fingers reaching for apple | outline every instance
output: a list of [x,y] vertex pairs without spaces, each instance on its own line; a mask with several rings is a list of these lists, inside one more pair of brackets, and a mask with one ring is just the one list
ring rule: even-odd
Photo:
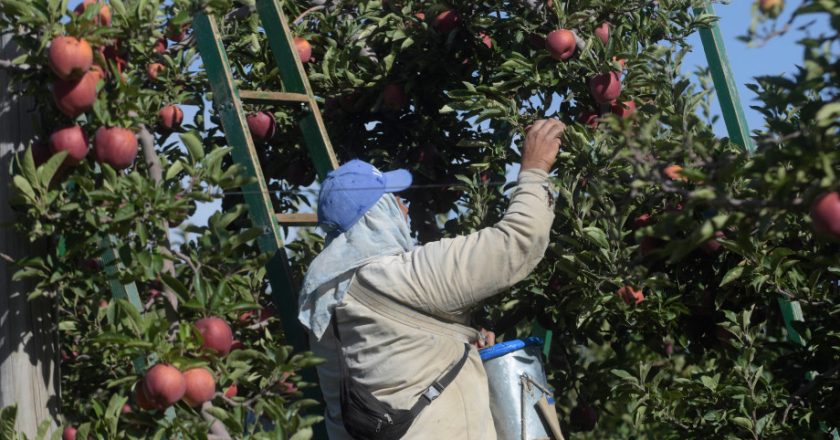
[[521,170],[524,171],[528,169],[540,169],[549,172],[554,164],[560,147],[561,142],[560,138],[565,129],[565,124],[556,119],[543,119],[537,121],[527,129],[522,153]]

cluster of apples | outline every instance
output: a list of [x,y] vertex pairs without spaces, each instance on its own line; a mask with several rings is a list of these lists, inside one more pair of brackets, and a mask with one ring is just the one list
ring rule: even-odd
[[[56,77],[51,87],[54,101],[60,112],[72,119],[91,110],[97,99],[99,82],[105,80],[105,72],[101,66],[94,64],[93,50],[90,45],[84,38],[63,35],[55,37],[51,42],[48,52],[49,65]],[[121,127],[101,127],[96,130],[93,145],[94,158],[101,163],[106,163],[116,169],[123,169],[133,164],[138,152],[138,144],[136,136],[131,130]],[[57,130],[52,133],[47,146],[49,155],[65,150],[68,154],[64,165],[73,166],[79,164],[87,155],[89,150],[88,139],[81,125],[75,124]],[[81,14],[89,7],[96,5],[99,9],[94,19],[100,25],[108,26],[111,22],[111,14],[107,4],[99,3],[95,0],[87,0],[76,8],[75,12]]]
[[[216,391],[216,381],[211,371],[203,367],[192,368],[182,371],[169,364],[159,363],[151,367],[134,387],[134,402],[138,408],[149,411],[166,409],[181,400],[193,407],[198,407],[214,398]],[[217,317],[207,317],[194,322],[202,337],[202,349],[224,357],[233,349],[242,347],[238,341],[234,341],[231,328],[224,319]],[[62,440],[75,440],[78,432],[76,426],[66,426],[62,433]],[[235,397],[238,391],[235,383],[225,390],[224,395],[229,398]],[[121,411],[124,415],[133,412],[132,406],[126,403]]]
[[[145,410],[165,409],[181,400],[194,408],[213,399],[216,393],[216,381],[211,371],[203,367],[191,368],[182,372],[174,366],[166,363],[158,363],[151,367],[135,386],[134,399],[137,406]],[[195,325],[201,334],[203,339],[202,348],[221,356],[226,356],[231,350],[234,345],[232,330],[226,321],[218,317],[208,317],[196,321]],[[229,397],[233,397],[237,391],[234,384],[224,394]]]
[[[621,72],[613,71],[592,76],[589,81],[589,90],[596,103],[603,107],[608,107],[611,112],[622,118],[628,118],[636,112],[636,103],[631,100],[621,102],[617,101],[622,91]],[[578,45],[577,36],[571,29],[558,29],[549,33],[545,40],[545,47],[553,59],[564,61],[573,57],[577,50]],[[594,35],[605,45],[609,43],[611,27],[611,23],[604,21],[593,30]],[[579,116],[580,122],[593,127],[598,125],[599,111],[583,111]],[[624,67],[624,60],[615,59],[617,63]]]

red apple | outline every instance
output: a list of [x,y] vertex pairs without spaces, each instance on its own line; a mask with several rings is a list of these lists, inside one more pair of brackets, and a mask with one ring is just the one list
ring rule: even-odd
[[763,13],[773,18],[778,17],[781,13],[784,7],[784,0],[759,0],[759,10]]
[[558,60],[566,60],[570,58],[574,55],[576,48],[576,40],[575,35],[572,31],[565,29],[559,29],[550,32],[546,38],[545,46],[552,57]]
[[63,431],[62,436],[62,440],[75,440],[77,435],[77,428],[76,428],[72,426],[67,426]]
[[385,86],[383,90],[382,107],[393,112],[398,112],[404,109],[408,105],[409,99],[401,85],[392,83]]
[[102,309],[106,308],[109,306],[109,302],[106,300],[103,299],[99,301],[99,308]]
[[247,116],[246,119],[253,141],[258,144],[266,142],[274,136],[276,129],[276,121],[274,116],[272,113],[261,111],[262,112],[252,113]]
[[634,229],[637,229],[651,225],[656,223],[650,214],[644,213],[634,219],[633,223]]
[[626,67],[626,60],[624,59],[620,59],[616,57],[613,57],[612,61],[618,63],[621,67],[624,70]]
[[682,174],[683,167],[679,165],[670,165],[666,167],[663,171],[666,177],[668,177],[670,180],[687,181],[689,179]]
[[586,125],[592,128],[597,128],[599,121],[599,115],[596,113],[588,111],[584,111],[579,114],[578,118],[578,122],[582,124]]
[[94,64],[91,68],[90,72],[96,80],[97,82],[103,80],[107,79],[107,74],[101,66]]
[[594,33],[599,40],[601,40],[604,45],[608,45],[610,34],[610,23],[605,21],[595,28]]
[[151,410],[156,409],[155,403],[150,400],[146,393],[145,388],[145,383],[142,378],[135,386],[134,396],[134,400],[138,407],[145,410]]
[[121,413],[124,414],[129,414],[133,412],[132,406],[126,403],[123,406],[121,409]]
[[160,110],[158,115],[160,124],[167,132],[179,128],[183,120],[183,112],[179,106],[175,105],[168,105]]
[[147,66],[147,74],[152,81],[156,81],[161,73],[165,71],[165,66],[160,63],[152,63]]
[[144,377],[143,384],[143,391],[150,402],[157,408],[162,409],[171,406],[183,397],[186,391],[186,381],[183,375],[179,370],[172,366],[167,364],[157,364],[148,370]]
[[158,54],[163,54],[166,50],[168,46],[168,44],[166,38],[159,38],[155,43],[153,47],[153,51]]
[[631,305],[637,305],[644,301],[645,297],[641,290],[636,290],[631,286],[628,285],[618,289],[617,294],[626,304]]
[[312,56],[312,48],[310,43],[305,39],[301,37],[294,37],[294,43],[300,59],[303,64],[307,63],[311,60]]
[[49,147],[51,152],[54,154],[60,151],[67,151],[68,154],[63,164],[73,166],[78,165],[86,156],[88,152],[88,139],[80,126],[76,125],[59,129],[51,134]]
[[461,16],[457,11],[451,10],[446,10],[437,15],[432,21],[432,27],[439,32],[445,34],[450,32],[456,28],[461,24]]
[[621,86],[620,74],[617,72],[610,72],[608,73],[600,74],[595,76],[590,79],[589,84],[591,94],[598,104],[613,103],[620,95],[622,87]]
[[492,49],[493,45],[493,42],[490,36],[484,33],[480,33],[479,36],[481,39],[482,44],[486,46],[488,49]]
[[227,322],[220,318],[216,317],[209,317],[198,320],[195,324],[203,338],[203,348],[212,350],[223,356],[229,354],[233,341],[233,335],[230,327]]
[[810,215],[812,222],[813,229],[819,234],[827,236],[836,239],[840,239],[840,193],[835,191],[822,194],[815,200],[810,210]]
[[167,28],[165,35],[168,39],[177,42],[183,41],[186,37],[187,25],[177,26],[169,24]]
[[231,345],[231,351],[240,349],[244,349],[244,346],[242,342],[235,339]]
[[60,36],[53,39],[51,42],[48,54],[50,66],[53,71],[59,78],[64,79],[78,78],[85,74],[90,68],[93,62],[93,52],[91,46],[83,39],[78,39],[68,36]]
[[571,424],[580,430],[585,432],[592,431],[597,423],[598,419],[598,415],[595,409],[587,404],[580,404],[573,409],[570,414],[570,420]]
[[53,85],[53,97],[56,105],[62,113],[71,118],[75,118],[81,114],[86,112],[92,109],[97,97],[97,85],[100,78],[98,74],[91,70],[79,79],[57,80]]
[[721,249],[722,245],[716,238],[725,238],[725,234],[721,231],[716,231],[713,238],[705,242],[700,246],[703,251],[707,254],[712,255],[716,253]]
[[193,368],[182,373],[186,383],[186,388],[183,400],[189,405],[193,407],[199,406],[205,402],[212,400],[216,390],[215,388],[216,384],[212,373],[205,368]]
[[292,382],[288,380],[293,373],[289,372],[284,372],[281,376],[280,380],[278,381],[277,385],[279,389],[280,393],[287,394],[291,394],[298,391],[297,386]]
[[620,118],[625,119],[635,114],[636,110],[636,106],[635,102],[631,100],[632,101],[616,102],[611,106],[611,111]]
[[92,5],[99,4],[100,8],[98,13],[94,20],[95,23],[107,26],[111,26],[112,17],[111,12],[109,7],[106,3],[96,0],[85,0],[75,8],[74,12],[80,15],[84,13],[88,7]]
[[224,396],[228,398],[232,398],[236,396],[238,392],[238,387],[236,383],[234,383],[228,387],[224,393]]
[[108,164],[115,169],[120,170],[129,167],[136,159],[138,152],[138,142],[134,133],[129,129],[118,127],[100,127],[96,132],[94,140],[94,157],[98,162]]

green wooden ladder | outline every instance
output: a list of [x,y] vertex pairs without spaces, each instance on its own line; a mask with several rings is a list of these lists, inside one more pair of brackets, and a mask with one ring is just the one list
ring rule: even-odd
[[[267,265],[267,274],[271,287],[272,301],[279,313],[287,342],[297,351],[308,351],[308,339],[304,329],[297,319],[297,289],[291,277],[291,269],[284,247],[284,238],[280,223],[291,226],[315,225],[315,216],[275,214],[267,183],[259,162],[257,151],[247,126],[243,104],[282,105],[303,109],[303,116],[299,123],[308,152],[321,179],[338,166],[319,108],[296,49],[288,23],[277,0],[256,0],[256,9],[270,45],[274,58],[279,69],[284,90],[280,92],[239,90],[232,76],[231,69],[216,19],[204,13],[198,13],[193,22],[197,45],[212,88],[215,107],[219,114],[226,138],[232,149],[233,160],[255,181],[242,188],[253,226],[264,229],[264,233],[257,240],[261,251],[273,255]],[[306,388],[307,397],[322,401],[319,387]],[[313,368],[301,373],[307,382],[318,382]],[[319,424],[316,436],[323,437],[323,424]]]

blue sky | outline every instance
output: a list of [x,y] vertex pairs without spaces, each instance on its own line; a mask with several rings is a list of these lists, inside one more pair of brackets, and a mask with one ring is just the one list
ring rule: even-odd
[[[785,73],[790,74],[795,73],[797,64],[803,60],[802,48],[795,43],[807,34],[793,29],[786,35],[770,40],[765,46],[752,48],[736,38],[746,34],[752,19],[753,0],[734,0],[729,5],[715,4],[716,12],[720,19],[719,23],[725,42],[733,72],[736,80],[749,125],[751,130],[761,129],[765,126],[761,114],[748,106],[758,105],[753,92],[746,88],[746,84],[754,82],[753,77]],[[684,71],[693,71],[695,66],[707,66],[699,36],[695,35],[691,41],[695,51],[685,60]],[[813,35],[830,32],[827,20],[819,20],[806,31]],[[779,19],[780,26],[788,19],[791,11],[801,2],[788,0],[785,12]],[[721,136],[727,136],[725,127],[722,120],[715,127],[716,133]],[[813,18],[804,19],[800,18],[795,24],[800,25],[806,23]],[[715,113],[720,115],[720,109],[715,101]]]

